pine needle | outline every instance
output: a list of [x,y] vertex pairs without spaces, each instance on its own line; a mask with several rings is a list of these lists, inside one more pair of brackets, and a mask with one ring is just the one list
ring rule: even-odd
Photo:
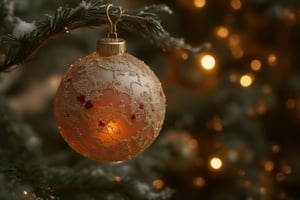
[[[34,52],[52,37],[78,28],[94,26],[98,26],[101,24],[107,24],[106,9],[107,3],[106,5],[103,1],[96,0],[92,1],[82,1],[76,8],[65,8],[61,7],[56,10],[54,16],[47,16],[35,24],[36,28],[33,30],[17,36],[11,34],[0,36],[0,44],[8,47],[6,52],[4,61],[0,65],[0,71],[6,71],[17,65],[24,63]],[[166,50],[177,49],[196,53],[208,47],[206,44],[199,47],[195,48],[185,43],[183,39],[171,37],[169,33],[164,29],[159,20],[159,14],[163,13],[170,14],[173,12],[165,5],[162,4],[158,5],[154,5],[135,10],[124,10],[124,13],[118,25],[121,28],[141,35],[159,47]],[[115,19],[118,15],[118,8],[113,6],[110,11],[110,16]]]

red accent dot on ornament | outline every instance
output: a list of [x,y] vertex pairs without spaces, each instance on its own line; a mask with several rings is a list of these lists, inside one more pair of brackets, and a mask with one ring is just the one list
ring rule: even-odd
[[85,103],[85,98],[87,98],[83,95],[78,95],[80,96],[76,96],[78,97],[76,98],[78,102],[83,103],[81,104]]
[[88,100],[85,104],[85,108],[88,109],[92,108],[93,106],[92,102],[90,101],[92,100]]
[[135,114],[132,114],[130,118],[132,120],[136,120],[136,118]]
[[101,120],[99,120],[98,125],[100,127],[104,127],[105,125],[105,123]]
[[142,102],[139,106],[140,109],[144,109],[144,104]]
[[163,92],[161,90],[160,92],[160,96],[163,96]]

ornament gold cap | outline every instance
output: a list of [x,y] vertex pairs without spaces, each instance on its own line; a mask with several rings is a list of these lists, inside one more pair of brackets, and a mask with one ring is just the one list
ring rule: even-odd
[[118,38],[102,38],[98,40],[97,45],[97,53],[98,53],[102,56],[108,56],[117,55],[125,53],[126,49],[126,43],[124,39]]

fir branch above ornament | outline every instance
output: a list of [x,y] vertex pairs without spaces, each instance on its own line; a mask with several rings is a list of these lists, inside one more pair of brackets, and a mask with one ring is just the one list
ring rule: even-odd
[[[106,5],[103,1],[95,0],[93,1],[82,1],[76,8],[58,8],[53,17],[49,16],[42,20],[35,23],[35,26],[20,33],[0,36],[0,44],[8,49],[5,53],[5,60],[0,64],[0,71],[10,70],[11,66],[23,63],[43,44],[51,37],[59,34],[68,32],[75,29],[84,27],[95,26],[108,23],[106,16]],[[143,8],[135,10],[129,10],[125,9],[119,24],[121,28],[141,35],[148,39],[158,46],[164,49],[177,49],[194,52],[198,52],[208,47],[207,43],[195,48],[190,45],[186,44],[182,38],[177,38],[171,37],[169,33],[164,29],[159,20],[158,14],[163,13],[172,14],[172,11],[165,5],[161,4],[159,5],[155,5],[147,6]],[[112,18],[116,18],[118,14],[118,7],[112,7],[110,14]]]

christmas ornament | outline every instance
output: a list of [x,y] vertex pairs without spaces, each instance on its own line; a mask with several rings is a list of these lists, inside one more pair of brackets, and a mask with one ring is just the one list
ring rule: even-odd
[[54,114],[60,133],[68,144],[77,152],[93,160],[100,161],[119,161],[133,158],[145,150],[155,139],[159,133],[164,119],[165,111],[165,97],[159,80],[147,65],[130,54],[125,53],[125,40],[117,38],[116,28],[116,24],[121,17],[122,11],[120,8],[120,14],[118,19],[113,23],[108,13],[112,4],[107,5],[107,17],[110,23],[111,27],[110,31],[108,35],[113,37],[99,39],[97,45],[97,51],[85,57],[80,59],[71,66],[64,75],[55,97],[54,104]]

